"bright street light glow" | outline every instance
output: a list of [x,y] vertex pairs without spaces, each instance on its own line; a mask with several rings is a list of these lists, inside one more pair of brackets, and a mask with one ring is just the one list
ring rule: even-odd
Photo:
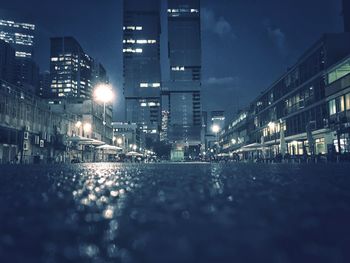
[[85,133],[87,133],[91,132],[92,128],[92,125],[89,123],[85,123],[83,127]]
[[110,102],[114,99],[114,95],[112,90],[110,86],[103,84],[98,86],[97,86],[94,92],[94,96],[97,101],[100,101],[105,103]]
[[270,122],[268,125],[268,126],[270,130],[271,131],[275,129],[275,123],[274,122]]
[[80,128],[82,125],[82,123],[83,122],[79,121],[75,124],[76,128]]
[[220,127],[218,125],[214,125],[212,126],[212,130],[214,133],[218,133],[220,131]]

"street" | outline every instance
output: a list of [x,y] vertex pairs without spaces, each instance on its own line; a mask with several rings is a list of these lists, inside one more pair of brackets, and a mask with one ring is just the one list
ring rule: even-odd
[[349,262],[350,226],[350,181],[348,164],[337,165],[245,164],[102,164],[78,164],[63,166],[1,166],[0,171],[0,262],[151,262],[319,262]]

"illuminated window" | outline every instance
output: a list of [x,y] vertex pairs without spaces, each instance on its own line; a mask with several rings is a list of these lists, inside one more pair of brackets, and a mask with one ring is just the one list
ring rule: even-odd
[[[152,44],[156,43],[156,40],[137,40],[136,43],[139,44]],[[135,44],[135,41],[134,42]]]
[[172,67],[172,71],[185,71],[185,67],[183,66],[180,67],[178,66],[174,67]]
[[125,48],[127,49],[123,49],[123,53],[142,53],[143,51],[143,50],[139,48],[135,49],[129,48]]
[[133,30],[140,31],[143,29],[142,26],[127,26],[125,27],[124,25],[123,30],[130,30],[135,31]]
[[330,115],[332,115],[336,114],[336,102],[334,98],[333,100],[329,101],[329,111]]
[[328,74],[328,83],[330,84],[347,75],[350,73],[350,59],[347,60],[341,64],[335,69]]
[[345,98],[346,102],[346,109],[349,110],[350,110],[350,93],[346,94]]
[[344,96],[342,96],[338,98],[339,100],[339,112],[341,112],[345,111],[345,105]]

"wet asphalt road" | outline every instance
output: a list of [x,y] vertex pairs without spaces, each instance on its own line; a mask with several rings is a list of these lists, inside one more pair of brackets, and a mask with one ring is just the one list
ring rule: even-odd
[[94,262],[248,262],[291,263],[297,262],[338,263],[350,263],[350,165],[317,165],[193,164],[159,164],[137,165],[115,164],[80,164],[64,166],[0,166],[0,263],[30,262]]

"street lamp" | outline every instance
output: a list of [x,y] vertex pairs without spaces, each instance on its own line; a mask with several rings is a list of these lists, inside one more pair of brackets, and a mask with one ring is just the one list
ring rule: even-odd
[[[218,145],[219,144],[218,135],[219,131],[220,133],[220,126],[216,124],[213,124],[211,128],[213,133],[215,133],[216,139],[216,143],[214,144]],[[217,149],[218,151],[218,146]]]
[[97,102],[98,101],[103,102],[103,120],[104,132],[103,136],[106,137],[105,131],[106,121],[106,103],[111,102],[114,98],[114,94],[111,87],[109,85],[105,84],[101,84],[96,87],[94,92],[94,96]]
[[220,130],[220,129],[219,125],[214,124],[211,129],[212,129],[212,133],[213,131],[216,135]]
[[122,145],[123,141],[120,137],[119,139],[118,137],[117,142],[118,145]]

